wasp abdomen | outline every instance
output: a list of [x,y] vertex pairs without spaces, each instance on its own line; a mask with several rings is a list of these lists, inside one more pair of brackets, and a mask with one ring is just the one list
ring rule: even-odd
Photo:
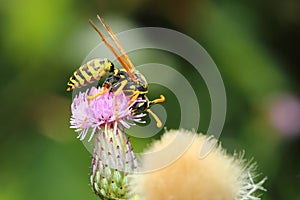
[[70,91],[77,88],[80,88],[87,85],[99,80],[108,72],[110,72],[114,70],[114,68],[113,64],[109,60],[105,58],[106,59],[94,59],[79,67],[70,78],[68,83],[67,84],[67,91]]

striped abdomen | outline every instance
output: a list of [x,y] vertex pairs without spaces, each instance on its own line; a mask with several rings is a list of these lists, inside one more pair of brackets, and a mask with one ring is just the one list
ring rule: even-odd
[[80,88],[87,85],[99,80],[108,72],[113,72],[114,68],[113,63],[109,61],[109,60],[105,58],[106,59],[94,59],[79,67],[70,78],[68,83],[67,84],[67,91],[70,91],[76,88]]

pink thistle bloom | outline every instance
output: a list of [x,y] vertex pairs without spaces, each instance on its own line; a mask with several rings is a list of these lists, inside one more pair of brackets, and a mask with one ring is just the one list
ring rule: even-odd
[[[108,129],[112,129],[117,130],[117,129],[124,130],[124,128],[130,128],[130,126],[135,125],[135,122],[140,123],[146,123],[140,119],[146,114],[136,114],[132,113],[131,107],[134,103],[144,100],[138,99],[130,104],[132,105],[128,105],[130,102],[130,98],[126,97],[124,93],[120,91],[119,95],[115,96],[112,92],[107,91],[103,94],[91,100],[88,100],[88,96],[94,95],[102,91],[104,88],[97,88],[93,87],[85,92],[81,92],[75,97],[71,106],[71,110],[72,114],[70,122],[71,126],[70,127],[75,129],[76,132],[79,132],[78,138],[81,140],[85,139],[88,133],[90,133],[89,142],[93,138],[94,134],[98,132],[102,132]],[[116,101],[117,107],[115,104]]]
[[128,188],[127,174],[133,172],[137,167],[137,161],[130,143],[125,133],[125,128],[129,128],[136,123],[146,123],[140,119],[145,115],[144,113],[136,114],[132,112],[132,106],[137,102],[145,101],[139,98],[130,104],[130,98],[126,97],[122,91],[116,96],[108,90],[94,99],[88,100],[88,97],[103,91],[105,89],[92,87],[91,89],[84,92],[80,92],[74,99],[71,108],[72,115],[70,120],[71,126],[78,134],[78,139],[83,140],[90,134],[88,138],[89,143],[94,138],[95,145],[94,146],[90,179],[91,185],[95,193],[102,199],[112,199],[127,198]]

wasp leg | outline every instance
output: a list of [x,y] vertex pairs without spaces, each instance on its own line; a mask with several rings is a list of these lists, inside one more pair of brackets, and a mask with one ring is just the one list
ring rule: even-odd
[[86,116],[82,123],[81,128],[84,128],[84,126],[88,119]]
[[145,110],[150,114],[151,114],[153,118],[154,118],[156,122],[156,125],[159,129],[162,125],[162,123],[158,116],[149,109]]
[[89,101],[96,98],[101,95],[105,93],[106,93],[107,88],[105,86],[104,89],[102,91],[90,96],[88,96],[88,101]]
[[161,94],[159,99],[156,99],[150,102],[150,105],[164,102],[165,101],[165,97],[162,95]]
[[116,96],[120,94],[120,93],[124,88],[128,82],[127,80],[124,80],[120,82],[120,86],[118,88],[114,93],[114,97],[115,109],[116,120],[118,120],[118,108]]
[[132,95],[132,97],[129,102],[128,105],[129,106],[137,99],[140,93],[139,91],[135,91]]
[[117,99],[115,94],[113,97],[114,98],[115,110],[116,122],[118,119],[118,104]]
[[[100,92],[96,94],[89,96],[88,97],[88,101],[89,101],[96,98],[101,95],[105,93],[106,93],[107,86],[104,86],[104,89]],[[110,68],[111,66],[107,68],[106,68],[102,71],[100,72],[99,76],[100,78],[98,79],[101,79],[104,75],[105,77],[106,73],[112,68]],[[96,78],[97,78],[98,75],[93,75],[95,79]],[[97,72],[95,71],[93,72],[91,72],[95,74]],[[88,69],[91,70],[92,70],[92,68]]]
[[127,80],[122,80],[120,83],[120,85],[116,91],[114,93],[115,96],[119,95],[119,94],[124,88],[128,82]]
[[[153,116],[153,117],[157,123],[158,124],[156,124],[159,129],[162,125],[162,122],[160,120],[158,116],[149,109],[146,110],[146,111]],[[150,101],[149,106],[153,105],[154,104],[161,103],[165,101],[165,97],[162,95],[161,94],[159,99],[157,99]]]

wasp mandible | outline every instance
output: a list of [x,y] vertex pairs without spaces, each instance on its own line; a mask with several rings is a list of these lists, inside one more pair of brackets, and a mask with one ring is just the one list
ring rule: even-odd
[[[160,98],[150,101],[147,96],[148,90],[148,85],[146,80],[144,76],[137,70],[135,68],[131,61],[125,52],[118,39],[114,33],[105,21],[97,14],[97,17],[101,23],[108,33],[111,38],[114,42],[118,50],[117,50],[111,45],[93,22],[89,20],[90,25],[94,28],[108,48],[109,48],[123,67],[123,69],[115,68],[113,63],[106,58],[102,59],[98,58],[94,59],[79,67],[70,78],[67,84],[67,92],[90,84],[101,80],[108,72],[109,74],[102,86],[103,87],[116,95],[123,91],[126,96],[130,98],[130,102],[133,103],[137,99],[141,99],[141,101],[138,101],[132,105],[132,112],[135,114],[143,112],[147,112],[153,116],[157,123],[157,127],[161,127],[162,124],[159,118],[150,109],[151,105],[158,103],[164,102],[166,98],[162,95],[160,95]],[[99,96],[105,92],[105,90],[102,92],[88,97],[89,100],[93,99]]]

